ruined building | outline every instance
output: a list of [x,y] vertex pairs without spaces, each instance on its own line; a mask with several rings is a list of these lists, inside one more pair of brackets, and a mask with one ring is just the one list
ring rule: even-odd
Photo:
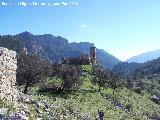
[[6,48],[0,47],[0,99],[5,99],[9,101],[13,101],[12,102],[16,100],[17,90],[14,88],[16,88],[15,83],[16,85],[16,73],[17,65],[16,52],[12,51],[13,50],[9,50]]
[[93,66],[97,66],[98,63],[96,53],[96,47],[90,47],[90,61]]
[[81,55],[81,56],[74,58],[67,58],[69,59],[62,58],[62,62],[61,60],[60,64],[68,64],[83,65],[87,65],[92,64],[90,65],[97,66],[98,64],[98,63],[96,55],[96,47],[90,47],[90,54]]

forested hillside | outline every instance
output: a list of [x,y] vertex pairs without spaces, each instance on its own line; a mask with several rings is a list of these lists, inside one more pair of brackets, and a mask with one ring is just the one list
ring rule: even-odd
[[125,77],[126,75],[126,77],[129,76],[134,76],[134,77],[138,76],[142,78],[143,77],[148,76],[152,76],[159,75],[160,73],[160,58],[157,59],[143,63],[134,63],[134,62],[132,63],[122,62],[118,64],[112,69],[114,73],[116,73],[117,74]]
[[124,80],[124,84],[130,89],[141,95],[146,94],[146,93],[150,95],[150,99],[155,102],[155,103],[160,104],[160,69],[160,58],[144,63],[130,63],[124,62],[126,63],[120,63],[113,68],[113,72],[118,75]]
[[131,63],[125,62],[121,62],[119,63],[115,66],[114,66],[112,70],[115,74],[126,77],[130,75],[133,75],[136,70],[137,69],[141,67],[143,65],[140,63]]

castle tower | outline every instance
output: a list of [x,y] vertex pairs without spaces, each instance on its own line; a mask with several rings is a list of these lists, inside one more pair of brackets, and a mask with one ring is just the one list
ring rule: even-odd
[[97,65],[97,60],[96,51],[96,47],[90,47],[90,56],[92,65],[95,66]]

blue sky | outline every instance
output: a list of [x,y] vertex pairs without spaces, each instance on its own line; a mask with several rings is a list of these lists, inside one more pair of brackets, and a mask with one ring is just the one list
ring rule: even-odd
[[[89,42],[94,43],[96,47],[101,48],[112,54],[121,60],[125,60],[133,56],[152,50],[159,49],[160,41],[160,0],[38,0],[33,2],[42,3],[40,2],[51,3],[60,3],[59,6],[29,6],[25,7],[16,5],[12,5],[2,6],[2,2],[9,3],[15,3],[21,2],[32,3],[32,0],[0,0],[0,35],[9,34],[16,34],[20,33],[24,31],[28,31],[34,34],[43,34],[47,33],[52,34],[56,36],[60,35],[66,38],[71,42]],[[68,3],[66,6],[61,4],[63,3],[61,2]],[[74,2],[74,4],[71,3]]]

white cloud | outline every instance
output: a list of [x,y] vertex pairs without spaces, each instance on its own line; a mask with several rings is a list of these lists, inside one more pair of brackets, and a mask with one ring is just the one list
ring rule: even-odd
[[81,24],[82,29],[83,28],[86,28],[88,26],[84,24]]

